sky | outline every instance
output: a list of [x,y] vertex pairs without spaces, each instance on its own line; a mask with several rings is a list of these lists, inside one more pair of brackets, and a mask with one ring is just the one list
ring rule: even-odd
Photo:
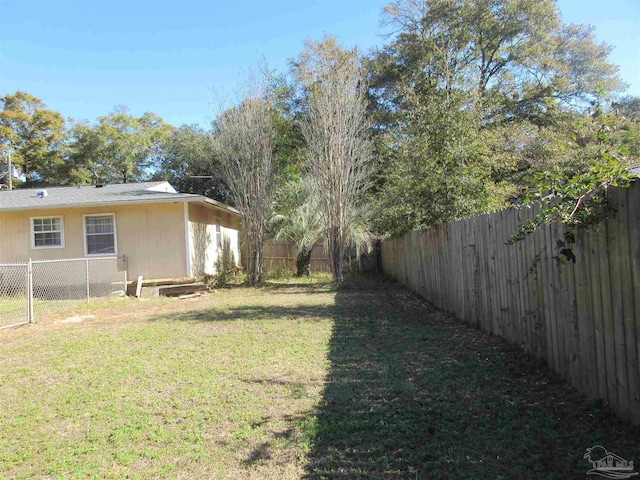
[[[48,107],[76,120],[93,121],[119,105],[128,105],[131,114],[138,116],[149,110],[174,125],[198,123],[206,128],[212,117],[210,100],[232,95],[252,67],[263,57],[277,71],[285,71],[289,60],[301,52],[305,39],[320,40],[324,34],[334,35],[347,47],[357,46],[365,52],[384,43],[385,30],[380,24],[381,10],[390,0],[282,0],[260,1],[183,0],[179,1],[93,0],[24,1],[0,0],[0,96],[22,90],[42,99]],[[558,0],[558,7],[565,23],[587,23],[595,26],[597,39],[614,46],[610,61],[619,65],[622,79],[630,85],[628,93],[640,96],[640,0]]]

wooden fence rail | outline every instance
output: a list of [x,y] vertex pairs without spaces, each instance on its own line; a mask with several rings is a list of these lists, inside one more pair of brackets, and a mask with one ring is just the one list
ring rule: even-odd
[[508,245],[507,241],[519,224],[534,216],[536,209],[510,209],[461,220],[420,232],[409,232],[400,238],[384,241],[382,245],[382,267],[385,274],[405,284],[438,307],[452,312],[467,323],[494,333],[522,346],[525,350],[542,359],[579,391],[605,401],[622,417],[640,425],[640,371],[638,359],[640,352],[640,180],[627,189],[613,189],[611,194],[615,212],[613,217],[585,232],[577,232],[574,243],[566,242],[564,226],[557,224],[546,226],[516,244]]

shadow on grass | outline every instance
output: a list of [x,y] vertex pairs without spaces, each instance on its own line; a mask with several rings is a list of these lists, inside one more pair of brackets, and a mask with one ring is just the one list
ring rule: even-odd
[[583,457],[586,448],[599,444],[629,460],[640,461],[640,429],[631,427],[615,418],[610,411],[586,400],[558,379],[543,365],[497,338],[471,328],[422,301],[408,291],[392,283],[369,280],[348,285],[337,293],[334,324],[329,355],[331,367],[315,423],[307,431],[311,450],[306,468],[308,478],[472,478],[476,479],[583,478],[591,466]]
[[298,283],[294,282],[290,283],[273,281],[266,281],[261,288],[268,290],[276,290],[276,291],[294,288],[302,289],[306,293],[316,293],[314,292],[325,293],[335,291],[335,287],[332,283],[324,281],[319,281],[315,283],[309,282],[302,282]]
[[298,280],[293,278],[277,279],[271,279],[267,280],[261,285],[253,287],[246,283],[238,284],[231,283],[219,288],[222,292],[226,289],[232,290],[245,289],[256,289],[280,291],[291,289],[301,289],[295,293],[325,293],[337,290],[330,278],[315,277],[305,280]]
[[229,308],[224,310],[215,308],[209,309],[170,313],[154,319],[156,321],[194,321],[201,322],[234,321],[240,320],[251,321],[282,319],[318,320],[332,318],[332,314],[333,310],[322,305],[309,306],[305,305],[279,306],[267,306],[252,305]]

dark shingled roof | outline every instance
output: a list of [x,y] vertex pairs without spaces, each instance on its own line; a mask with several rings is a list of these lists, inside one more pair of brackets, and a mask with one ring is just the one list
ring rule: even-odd
[[[221,203],[200,195],[178,193],[166,182],[146,182],[142,183],[116,184],[99,187],[94,185],[90,186],[66,187],[50,187],[39,189],[0,190],[0,211],[49,208],[112,205],[143,203],[190,202],[200,202],[209,204],[237,214],[238,210]],[[46,190],[47,196],[38,196],[37,191]]]

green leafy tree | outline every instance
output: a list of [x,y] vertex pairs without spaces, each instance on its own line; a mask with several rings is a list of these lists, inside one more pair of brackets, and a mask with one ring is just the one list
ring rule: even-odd
[[0,155],[11,154],[12,163],[24,177],[25,181],[23,186],[29,186],[53,184],[60,180],[60,173],[64,165],[61,153],[61,147],[66,137],[66,127],[64,119],[60,113],[47,109],[45,104],[39,99],[25,92],[20,91],[0,98]]
[[617,114],[626,119],[630,121],[636,122],[640,122],[640,97],[634,96],[624,96],[613,103],[613,107]]
[[161,179],[169,181],[178,191],[186,193],[200,194],[225,203],[231,203],[232,200],[229,189],[222,179],[221,168],[216,159],[210,134],[197,125],[184,125],[169,134],[161,146],[157,171],[154,175],[154,179]]
[[276,134],[274,150],[274,164],[277,174],[281,178],[283,183],[299,180],[302,174],[304,161],[304,138],[300,126],[303,104],[304,100],[295,81],[284,75],[278,75],[272,71],[269,76],[269,100],[272,106],[272,119]]
[[76,183],[85,183],[89,179],[95,182],[116,183],[127,183],[147,180],[159,164],[162,144],[174,128],[164,124],[161,118],[152,113],[146,113],[138,118],[131,116],[125,107],[120,107],[106,116],[100,117],[95,125],[85,123],[76,125],[72,130],[72,141],[69,147],[69,159],[71,176]]
[[479,131],[476,108],[464,108],[467,97],[464,92],[435,89],[428,93],[424,92],[419,98],[407,91],[408,101],[412,97],[416,100],[412,108],[416,117],[401,129],[402,134],[394,146],[394,160],[388,163],[381,173],[383,179],[377,193],[379,214],[374,218],[377,229],[392,235],[398,235],[408,230],[419,229],[485,210],[490,206],[486,187],[488,173],[486,167],[480,163],[475,146]]
[[526,204],[537,202],[541,205],[541,211],[534,219],[524,223],[510,239],[511,243],[520,240],[543,225],[554,222],[560,222],[568,226],[570,230],[584,229],[607,218],[610,212],[608,201],[608,192],[610,187],[628,187],[632,178],[628,166],[638,161],[638,157],[633,155],[624,143],[624,135],[620,136],[616,123],[619,119],[612,113],[593,118],[588,124],[579,124],[570,137],[570,142],[578,145],[577,151],[586,157],[577,163],[568,153],[565,162],[556,164],[553,168],[542,169],[534,173],[530,187],[519,203]]
[[561,160],[551,151],[566,138],[566,127],[585,110],[602,110],[621,87],[616,67],[608,62],[609,46],[596,43],[590,27],[562,24],[553,0],[397,0],[385,9],[385,21],[395,31],[390,43],[373,55],[369,62],[371,81],[371,112],[376,133],[376,150],[387,159],[379,165],[377,186],[380,202],[379,228],[386,233],[397,234],[505,205],[525,189],[539,165]]

